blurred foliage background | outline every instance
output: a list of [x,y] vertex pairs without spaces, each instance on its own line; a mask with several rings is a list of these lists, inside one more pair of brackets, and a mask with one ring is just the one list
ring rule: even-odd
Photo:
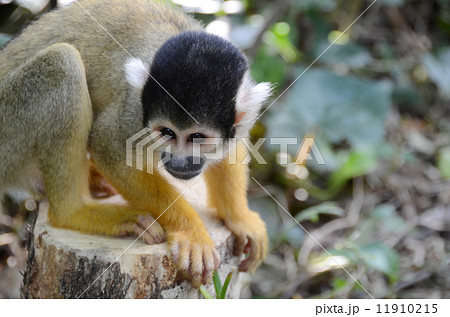
[[[274,96],[252,132],[254,143],[260,138],[297,138],[297,144],[286,144],[285,149],[266,140],[259,150],[267,164],[252,163],[249,197],[252,209],[258,211],[266,221],[271,241],[270,254],[243,293],[243,297],[266,298],[367,298],[369,293],[376,298],[450,298],[450,0],[278,0],[172,0],[203,22],[209,31],[230,39],[244,50],[252,63],[252,74],[256,80],[274,82]],[[17,297],[21,277],[17,273],[25,263],[24,241],[27,213],[18,206],[7,215],[0,215],[0,297]],[[69,1],[2,1],[0,7],[0,45],[5,43],[31,21],[57,5],[66,5]],[[301,142],[306,135],[312,137],[326,164],[318,164],[318,158],[312,150],[305,164],[294,164]]]

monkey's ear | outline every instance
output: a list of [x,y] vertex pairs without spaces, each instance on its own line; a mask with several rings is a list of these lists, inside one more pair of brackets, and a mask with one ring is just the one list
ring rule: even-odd
[[137,58],[131,58],[126,61],[125,67],[125,73],[127,82],[133,87],[139,89],[143,89],[144,86],[149,75],[147,68],[148,68],[141,59]]
[[257,118],[260,110],[263,105],[272,94],[272,84],[265,82],[255,85],[249,78],[245,78],[240,88],[236,100],[236,115],[235,124],[237,137],[245,137]]

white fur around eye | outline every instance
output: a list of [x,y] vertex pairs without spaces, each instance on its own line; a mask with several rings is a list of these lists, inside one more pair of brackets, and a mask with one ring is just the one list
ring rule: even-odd
[[125,66],[124,64],[126,78],[127,82],[133,87],[140,89],[143,89],[148,76],[148,72],[147,67],[141,59],[137,58],[131,58],[127,60]]

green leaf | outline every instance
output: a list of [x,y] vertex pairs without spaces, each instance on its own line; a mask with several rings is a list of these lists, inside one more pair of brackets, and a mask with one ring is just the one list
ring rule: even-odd
[[207,299],[214,299],[213,297],[206,289],[202,284],[199,288],[199,290],[204,298]]
[[372,171],[376,168],[378,160],[373,151],[366,150],[368,151],[356,152],[351,152],[346,162],[336,171],[331,175],[329,181],[330,187],[330,191],[337,192],[350,179],[364,175]]
[[333,278],[331,281],[334,290],[338,290],[342,289],[346,287],[348,283],[347,280],[342,278],[336,277],[337,278]]
[[389,277],[391,282],[392,283],[398,280],[399,260],[397,253],[392,249],[380,242],[375,242],[366,244],[360,247],[354,246],[351,248],[345,248],[337,250],[330,250],[330,254],[333,256],[341,256],[347,259],[351,264],[356,265],[362,261],[369,268],[373,269],[382,273]]
[[277,51],[283,58],[286,62],[291,63],[295,62],[299,53],[295,46],[293,45],[291,40],[289,36],[289,32],[290,26],[285,22],[281,22],[274,25],[271,30],[270,30],[264,35],[264,39],[266,43]]
[[213,274],[213,279],[216,295],[217,298],[220,295],[222,287],[219,274],[218,273],[216,269]]
[[[321,69],[310,69],[285,93],[285,101],[282,107],[278,104],[274,104],[269,111],[269,115],[264,117],[267,127],[267,137],[297,137],[299,141],[298,147],[292,146],[287,147],[291,154],[296,155],[302,139],[308,135],[314,135],[315,139],[324,141],[333,144],[338,144],[344,141],[349,143],[355,149],[364,149],[368,146],[375,148],[384,141],[384,124],[387,113],[392,101],[392,85],[388,82],[362,80],[353,76],[339,76],[330,71]],[[279,150],[279,146],[267,144],[273,150]],[[303,71],[298,69],[298,75]]]
[[441,148],[438,153],[437,160],[437,166],[439,170],[444,178],[450,178],[450,146],[446,146],[448,147]]
[[359,254],[368,267],[369,267],[383,273],[388,276],[391,280],[391,282],[399,280],[398,279],[399,261],[397,253],[395,251],[384,244],[379,242],[374,242],[361,247],[359,250]]
[[295,216],[295,219],[299,222],[306,220],[309,220],[315,223],[319,221],[319,215],[332,215],[341,217],[344,216],[344,210],[338,206],[333,202],[325,202],[318,205],[311,207],[305,209]]
[[251,66],[251,71],[252,75],[256,81],[266,81],[282,85],[286,79],[287,67],[285,61],[275,52],[269,52],[269,48],[267,44],[264,44],[259,50]]
[[233,274],[233,272],[230,272],[227,276],[225,280],[219,296],[218,299],[225,299],[226,297],[226,293],[230,282]]

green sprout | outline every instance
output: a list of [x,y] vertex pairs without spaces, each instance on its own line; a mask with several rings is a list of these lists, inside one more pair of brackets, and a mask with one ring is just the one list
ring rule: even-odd
[[[228,289],[233,273],[233,271],[229,273],[228,274],[224,282],[223,287],[219,276],[218,271],[214,271],[213,276],[213,278],[214,286],[216,294],[216,299],[225,299],[226,297],[226,293]],[[209,292],[202,284],[199,288],[199,290],[205,299],[214,299],[214,298]]]

